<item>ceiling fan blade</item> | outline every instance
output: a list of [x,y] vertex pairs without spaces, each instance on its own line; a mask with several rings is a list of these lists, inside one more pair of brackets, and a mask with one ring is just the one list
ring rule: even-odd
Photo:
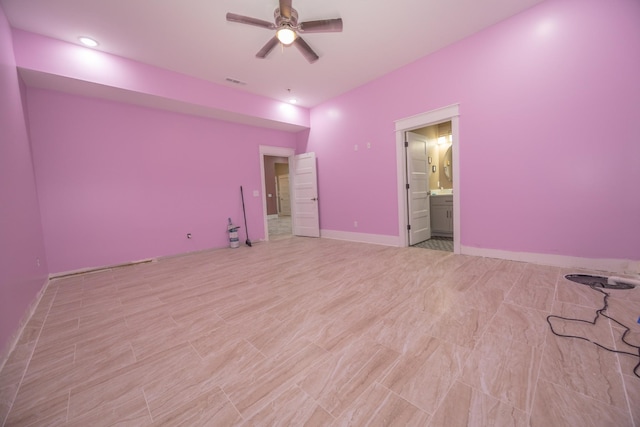
[[226,21],[234,22],[251,25],[263,28],[270,29],[276,29],[275,24],[267,21],[262,20],[255,18],[244,16],[232,13],[226,13]]
[[301,32],[310,33],[333,32],[341,32],[343,29],[343,22],[341,18],[337,18],[335,19],[319,20],[303,22],[299,24]]
[[274,37],[267,42],[263,47],[255,56],[259,58],[263,58],[264,59],[275,47],[279,42],[279,41],[275,35]]
[[309,63],[313,63],[320,58],[312,49],[302,38],[303,37],[298,36],[294,42],[295,45],[300,51],[303,55],[308,61]]
[[292,4],[292,0],[279,0],[280,15],[287,19],[290,19],[291,17]]

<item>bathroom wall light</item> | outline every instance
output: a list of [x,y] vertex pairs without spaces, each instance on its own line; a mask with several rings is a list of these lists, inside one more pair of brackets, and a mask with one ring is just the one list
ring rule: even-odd
[[78,38],[80,42],[84,45],[88,47],[94,47],[98,46],[98,42],[91,38],[82,36]]
[[452,142],[452,135],[450,134],[446,136],[439,136],[437,140],[437,144],[439,145],[446,144],[446,143],[451,144]]

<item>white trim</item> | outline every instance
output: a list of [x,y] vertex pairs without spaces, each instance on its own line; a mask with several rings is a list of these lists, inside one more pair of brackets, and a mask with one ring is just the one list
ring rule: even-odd
[[567,268],[572,268],[623,274],[640,275],[640,261],[617,259],[586,258],[558,255],[521,252],[514,252],[510,251],[462,246],[462,254],[468,255],[509,260]]
[[387,246],[392,246],[397,247],[401,245],[397,236],[381,235],[341,231],[320,229],[320,237],[323,238],[348,241],[354,242],[375,244]]
[[408,247],[407,225],[406,176],[406,165],[404,145],[404,132],[448,121],[452,121],[452,135],[453,141],[452,145],[453,175],[454,189],[453,193],[454,223],[454,254],[461,254],[461,212],[460,205],[462,185],[460,178],[459,155],[460,148],[459,123],[459,105],[455,104],[395,121],[396,141],[396,158],[398,201],[398,214],[399,246]]
[[115,264],[98,267],[91,267],[74,270],[67,271],[49,274],[49,278],[50,280],[74,275],[90,273],[119,268],[145,263],[155,262],[158,260],[155,258],[148,258],[142,260],[127,262],[119,264]]
[[271,215],[267,215],[267,219],[275,219],[279,218],[279,215],[277,214],[269,214]]
[[289,158],[295,154],[295,149],[287,147],[280,147],[260,145],[259,147],[260,179],[261,179],[263,214],[263,218],[264,236],[262,240],[267,241],[269,240],[268,229],[267,212],[266,189],[264,162],[264,156],[268,156],[285,157]]
[[395,121],[395,131],[405,131],[419,128],[429,124],[448,121],[451,118],[459,115],[459,103],[451,105],[427,112],[401,119]]
[[42,299],[49,285],[50,281],[45,278],[45,283],[39,291],[35,298],[31,302],[21,319],[18,325],[18,328],[10,338],[4,348],[0,347],[0,372],[3,370],[4,366],[14,350],[18,343],[26,326],[31,319]]

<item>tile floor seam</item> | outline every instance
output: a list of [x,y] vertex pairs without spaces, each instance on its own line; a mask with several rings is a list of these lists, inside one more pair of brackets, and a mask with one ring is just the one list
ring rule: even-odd
[[499,397],[494,396],[473,385],[466,382],[460,377],[457,381],[475,391],[476,392],[489,397],[504,405],[514,409],[525,414],[529,414],[529,412],[525,410],[520,409],[513,404],[513,403],[503,399]]
[[145,404],[152,424],[154,422],[153,415],[152,415],[148,399],[147,400],[146,394],[144,388],[144,386],[141,386],[141,389],[143,397],[145,401]]
[[[446,396],[451,390],[456,381],[458,381],[483,394],[491,397],[509,406],[519,410],[517,407],[510,402],[504,402],[501,398],[485,392],[483,390],[479,390],[471,384],[465,382],[462,375],[470,359],[482,341],[486,334],[488,334],[488,327],[496,316],[500,308],[506,301],[503,299],[495,312],[487,322],[487,328],[486,326],[477,340],[473,348],[469,352],[465,361],[457,377],[452,380],[447,391],[441,400],[437,405],[434,414],[435,414],[445,400]],[[528,411],[524,411],[522,412],[528,413]]]
[[247,339],[247,338],[244,337],[240,339],[249,345],[249,346],[253,348],[266,360],[271,358],[263,353],[263,352]]
[[[534,384],[533,391],[533,396],[531,400],[531,407],[529,408],[528,415],[530,420],[533,413],[533,409],[535,406],[535,402],[537,394],[537,389],[539,384],[543,363],[545,359],[545,354],[548,350],[547,341],[549,336],[550,330],[547,325],[543,340],[542,347],[540,358],[540,362],[536,379]],[[554,298],[552,304],[550,313],[546,313],[545,320],[550,314],[554,312],[554,307],[557,301],[558,285],[557,287],[558,279],[554,290]]]
[[[635,422],[634,416],[632,408],[631,403],[627,389],[627,381],[625,376],[622,370],[622,364],[620,360],[620,352],[615,354],[619,372],[621,376],[625,398],[631,421],[634,427],[638,427]],[[607,319],[609,324],[610,332],[613,340],[614,346],[617,351],[617,347],[612,322],[610,319]]]
[[[386,395],[382,401],[375,410],[371,416],[370,419],[376,419],[376,417],[380,412],[380,410],[384,407],[385,403],[389,401],[391,391],[385,387],[382,387],[387,391]],[[358,401],[356,400],[361,396],[365,394],[369,389],[373,389],[377,383],[375,381],[367,387],[360,396],[358,396],[355,400],[354,398],[354,403]],[[347,410],[345,408],[344,414]],[[411,405],[414,406],[416,405]]]
[[134,362],[132,363],[136,363],[140,360],[136,357],[132,344],[130,340],[128,340],[127,343],[131,352],[133,356]]
[[71,389],[69,389],[68,394],[67,401],[67,405],[65,418],[65,422],[68,423],[69,421],[70,400],[71,396]]
[[223,387],[219,386],[216,386],[221,392],[224,395],[226,399],[232,406],[240,418],[245,422],[247,421],[247,418],[244,416],[242,414],[231,399]]
[[543,380],[570,393],[574,393],[579,395],[586,399],[611,408],[624,412],[626,412],[625,408],[621,408],[617,406],[608,403],[601,400],[585,394],[579,391],[574,390],[562,385],[548,379],[543,379]]
[[[429,416],[429,424],[436,411],[432,414],[419,406],[413,403],[409,400],[378,382],[374,382],[372,385],[376,384],[389,392],[387,397],[386,397],[385,401],[388,400],[391,395],[393,395],[397,398],[402,400],[408,404],[423,412]],[[443,395],[443,401],[446,396],[446,394]],[[455,383],[455,381],[452,382]]]
[[204,361],[205,359],[198,351],[193,344],[191,340],[187,340],[188,343],[196,354],[197,354],[200,359],[200,360]]

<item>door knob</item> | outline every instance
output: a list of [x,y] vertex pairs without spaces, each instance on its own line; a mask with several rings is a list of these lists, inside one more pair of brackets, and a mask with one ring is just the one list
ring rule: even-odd
[[313,201],[317,201],[318,199],[314,197],[315,198],[310,199]]

